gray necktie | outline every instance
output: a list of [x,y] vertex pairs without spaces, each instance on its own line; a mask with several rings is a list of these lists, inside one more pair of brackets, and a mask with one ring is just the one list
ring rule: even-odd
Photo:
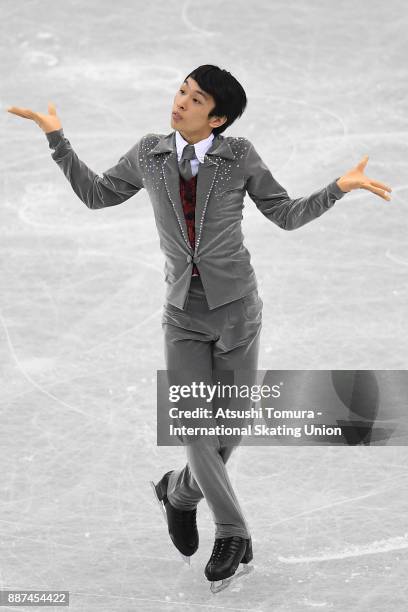
[[190,160],[196,158],[195,152],[194,145],[189,144],[184,147],[181,159],[178,163],[180,173],[185,180],[190,180],[193,175]]

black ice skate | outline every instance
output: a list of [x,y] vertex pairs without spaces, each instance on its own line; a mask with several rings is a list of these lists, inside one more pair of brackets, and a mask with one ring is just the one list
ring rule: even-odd
[[189,510],[180,510],[172,506],[167,497],[167,489],[169,477],[172,471],[168,471],[156,485],[151,480],[150,482],[157,500],[160,506],[167,525],[170,537],[173,543],[180,553],[185,562],[190,566],[190,561],[189,557],[195,553],[198,548],[199,538],[196,522],[196,515],[197,509]]
[[[248,573],[253,570],[253,566],[246,565],[253,559],[252,544],[251,537],[247,539],[237,536],[229,536],[231,537],[216,538],[211,556],[205,568],[205,574],[208,580],[212,581],[211,586],[211,591],[215,593],[227,588],[233,579]],[[237,574],[236,571],[240,563],[245,564]]]

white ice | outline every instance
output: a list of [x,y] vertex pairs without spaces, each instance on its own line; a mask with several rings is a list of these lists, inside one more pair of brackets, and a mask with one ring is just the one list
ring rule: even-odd
[[[200,503],[198,516],[201,544],[188,570],[168,538],[147,482],[184,463],[184,448],[156,447],[155,395],[156,370],[165,368],[160,318],[164,297],[163,259],[147,194],[143,191],[122,205],[92,212],[79,200],[53,159],[44,134],[34,124],[4,111],[12,104],[46,112],[48,100],[54,102],[68,138],[81,159],[99,174],[114,164],[144,133],[170,133],[170,110],[175,91],[188,72],[200,64],[213,63],[231,71],[245,87],[249,102],[244,115],[224,134],[247,137],[292,197],[310,194],[340,176],[368,154],[367,175],[393,186],[391,203],[365,190],[351,192],[320,218],[294,232],[284,232],[266,220],[247,197],[244,218],[245,243],[251,253],[264,305],[260,369],[347,369],[404,370],[408,358],[407,308],[408,286],[407,195],[407,5],[401,0],[352,2],[314,1],[143,2],[139,0],[72,2],[1,1],[1,176],[0,221],[2,264],[0,292],[1,437],[2,445],[0,520],[2,542],[0,589],[69,589],[74,612],[284,611],[333,610],[352,612],[406,610],[407,538],[407,450],[405,446],[359,447],[240,447],[228,466],[230,475],[252,529],[255,571],[227,590],[213,596],[202,571],[213,547],[214,525],[205,502]],[[401,418],[406,398],[394,387]],[[392,405],[389,387],[381,410]]]

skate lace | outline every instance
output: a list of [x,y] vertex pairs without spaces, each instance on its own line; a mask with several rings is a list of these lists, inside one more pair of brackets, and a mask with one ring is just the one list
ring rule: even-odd
[[225,538],[217,538],[215,541],[213,550],[211,555],[210,562],[216,561],[229,554],[236,552],[239,546],[240,540],[233,537],[229,537]]

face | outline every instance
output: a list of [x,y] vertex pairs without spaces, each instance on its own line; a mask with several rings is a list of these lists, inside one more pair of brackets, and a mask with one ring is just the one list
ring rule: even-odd
[[218,127],[227,121],[227,117],[214,117],[208,118],[208,114],[215,107],[215,100],[211,95],[201,89],[196,81],[189,76],[188,79],[182,83],[174,98],[171,119],[171,126],[179,132],[188,143],[193,144],[207,137],[211,134],[213,128]]

